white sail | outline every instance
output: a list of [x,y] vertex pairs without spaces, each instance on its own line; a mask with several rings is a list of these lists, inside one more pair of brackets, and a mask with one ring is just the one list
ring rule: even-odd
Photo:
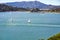
[[32,21],[29,19],[28,22],[29,23]]

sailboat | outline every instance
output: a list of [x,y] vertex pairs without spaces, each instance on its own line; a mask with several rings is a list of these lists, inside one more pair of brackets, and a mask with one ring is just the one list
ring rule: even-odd
[[31,20],[29,18],[28,23],[31,23]]

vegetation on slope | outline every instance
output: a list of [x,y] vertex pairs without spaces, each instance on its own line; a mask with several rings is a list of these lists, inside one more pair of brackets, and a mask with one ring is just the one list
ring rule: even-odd
[[27,11],[29,10],[24,8],[20,8],[9,6],[4,4],[0,4],[0,12],[9,11]]
[[50,40],[60,40],[60,33],[57,34],[47,39]]

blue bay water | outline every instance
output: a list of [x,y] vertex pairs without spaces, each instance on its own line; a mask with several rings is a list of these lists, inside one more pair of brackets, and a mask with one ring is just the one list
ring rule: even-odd
[[[58,13],[51,12],[53,13],[49,12],[42,12],[38,13],[24,12],[0,12],[0,40],[38,40],[42,38],[46,39],[55,34],[60,33],[60,14]],[[29,18],[31,21],[31,23],[26,22],[28,21]]]

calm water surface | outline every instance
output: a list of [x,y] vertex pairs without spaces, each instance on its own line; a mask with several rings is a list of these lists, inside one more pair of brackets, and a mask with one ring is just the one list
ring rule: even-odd
[[[22,12],[0,12],[0,40],[38,40],[42,38],[46,39],[55,34],[60,32],[60,14],[53,13],[53,14],[49,12],[45,12],[44,14],[44,12],[36,13]],[[29,18],[31,21],[31,23],[26,22],[28,21]]]

